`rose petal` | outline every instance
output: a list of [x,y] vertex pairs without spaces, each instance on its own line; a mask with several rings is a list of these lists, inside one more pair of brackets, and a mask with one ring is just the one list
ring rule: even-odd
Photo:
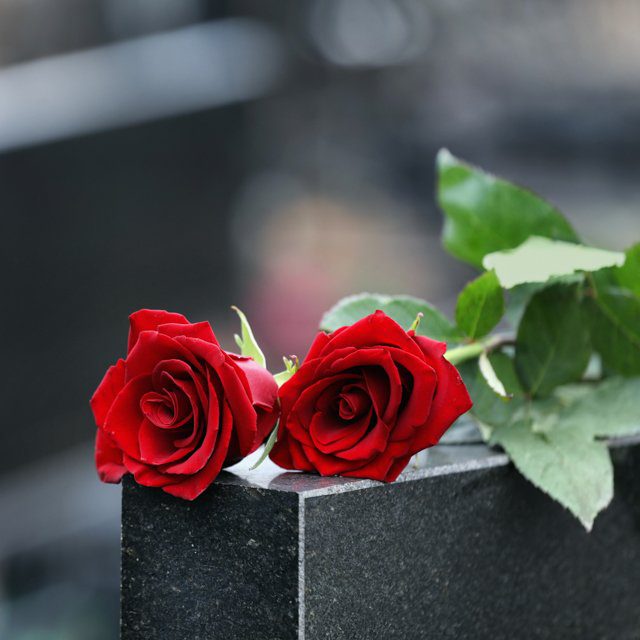
[[343,420],[348,421],[356,419],[360,417],[364,414],[369,411],[372,403],[368,392],[363,389],[362,385],[352,384],[342,388],[339,395],[338,415]]
[[142,397],[140,403],[141,409],[146,418],[156,427],[163,429],[175,429],[183,425],[193,419],[193,411],[189,397],[179,387],[175,388],[172,383],[171,388],[164,387],[161,394],[155,391],[149,392]]
[[391,471],[394,467],[397,460],[387,451],[366,464],[357,468],[352,468],[345,471],[341,474],[346,477],[363,478],[376,480],[380,481],[389,482],[393,479]]
[[272,374],[252,359],[229,353],[227,354],[246,378],[248,387],[256,415],[256,431],[253,443],[243,454],[241,445],[235,433],[233,433],[228,456],[225,466],[232,464],[256,450],[266,439],[273,429],[278,418],[280,410],[278,400],[278,386]]
[[229,353],[228,355],[233,361],[242,371],[246,377],[251,391],[252,403],[267,410],[272,410],[277,401],[278,386],[272,374],[266,369],[257,363],[252,359]]
[[217,374],[224,390],[224,396],[231,410],[235,427],[233,436],[240,454],[244,456],[254,449],[257,436],[257,416],[249,395],[250,391],[250,386],[246,376],[242,370],[228,354],[213,345],[196,339],[186,338],[180,338],[181,342],[190,349],[193,353],[207,362]]
[[[169,384],[167,380],[171,381],[171,384],[180,389],[190,398],[193,412],[196,412],[198,407],[202,407],[206,413],[208,405],[208,399],[204,384],[206,377],[206,371],[204,368],[195,370],[188,364],[183,361],[175,360],[165,360],[158,363],[154,369],[152,375],[153,385],[155,389],[161,389]],[[193,395],[193,390],[198,395]]]
[[305,357],[304,358],[303,363],[307,362],[316,358],[320,356],[324,348],[330,340],[330,334],[323,332],[319,332],[316,336]]
[[466,388],[456,368],[443,357],[446,348],[444,344],[425,337],[416,336],[415,340],[436,372],[438,382],[427,423],[416,435],[416,440],[411,449],[411,454],[436,444],[450,425],[459,417],[470,409],[473,405]]
[[314,470],[322,476],[343,475],[350,469],[354,467],[354,461],[340,459],[332,454],[324,454],[313,446],[301,444],[302,448],[306,457],[313,466]]
[[218,446],[217,440],[219,435],[221,416],[221,409],[218,397],[219,392],[216,388],[217,380],[215,382],[210,378],[208,379],[209,399],[209,410],[206,420],[206,424],[202,425],[203,438],[201,443],[198,447],[194,449],[192,454],[177,464],[166,467],[166,471],[175,474],[194,474],[204,468],[214,451]]
[[431,413],[433,397],[438,383],[437,375],[433,367],[423,360],[398,349],[389,349],[389,354],[397,365],[402,366],[411,378],[411,387],[408,391],[405,403],[397,417],[392,436],[392,440],[404,440],[413,436],[416,428],[422,426],[428,419]]
[[[255,407],[257,418],[257,432],[255,441],[251,453],[257,449],[267,438],[273,430],[276,424],[278,417],[278,409],[277,405],[268,410],[259,406]],[[229,465],[234,463],[229,459],[226,464]]]
[[123,459],[125,466],[129,472],[133,474],[134,478],[138,484],[150,487],[162,487],[176,480],[169,475],[161,473],[157,470],[125,454],[124,453]]
[[322,360],[316,359],[317,360],[306,361],[302,364],[299,370],[286,382],[278,389],[278,397],[280,402],[281,414],[286,414],[302,392],[311,384],[317,380],[316,371]]
[[[318,409],[323,410],[329,408],[322,405],[325,403],[330,404],[332,398],[336,397],[342,387],[346,384],[353,383],[357,383],[359,379],[357,375],[353,373],[342,373],[344,374],[333,375],[319,380],[303,389],[297,398],[291,398],[293,405],[288,412],[298,415],[303,424],[309,425],[313,416]],[[284,404],[282,410],[282,416],[286,415]],[[325,394],[329,394],[328,400],[324,400]]]
[[162,429],[155,426],[146,418],[141,421],[138,433],[138,438],[141,462],[154,466],[166,465],[181,459],[188,455],[189,449],[176,447],[175,441],[180,435],[185,436],[192,431],[193,427],[191,425],[175,430]]
[[[189,364],[196,370],[201,370],[202,366],[194,355],[178,341],[185,338],[174,338],[152,331],[143,331],[139,336],[135,345],[126,360],[126,380],[128,381],[137,376],[145,374],[151,374],[159,362],[170,360],[181,360]],[[210,344],[200,341],[204,344]]]
[[418,346],[428,362],[437,361],[446,354],[447,347],[446,343],[423,336],[414,335],[413,339],[417,346]]
[[289,442],[290,439],[284,425],[281,423],[278,428],[278,432],[276,442],[269,453],[269,457],[274,463],[283,468],[288,469],[294,469]]
[[420,354],[416,344],[402,327],[383,312],[378,310],[374,313],[356,322],[342,331],[337,331],[331,334],[329,343],[323,349],[324,354],[329,349],[333,350],[351,346],[356,348],[385,345],[398,347],[419,356]]
[[319,392],[312,406],[310,402],[310,410],[330,414],[344,422],[339,413],[340,405],[345,400],[340,397],[343,395],[345,388],[352,389],[359,389],[365,395],[367,406],[364,410],[366,411],[371,405],[370,399],[366,390],[366,386],[363,380],[355,375],[347,374],[341,375],[326,379],[334,382],[326,387],[323,391]]
[[385,450],[391,429],[382,420],[378,419],[377,423],[366,435],[366,436],[356,443],[352,448],[336,452],[335,455],[341,459],[355,461],[364,460],[368,460]]
[[387,482],[394,482],[397,478],[410,462],[412,455],[407,455],[399,458],[396,458],[392,465],[387,472],[383,480]]
[[195,338],[218,345],[219,345],[211,326],[209,322],[200,322],[192,324],[164,323],[157,327],[158,333],[172,337],[177,337],[181,336]]
[[[400,376],[396,364],[390,355],[388,347],[371,347],[352,351],[334,360],[329,357],[318,368],[318,375],[322,375],[327,370],[334,372],[360,368],[369,387],[369,391],[377,413],[385,421],[391,424],[397,412],[402,400],[402,386]],[[382,370],[386,374],[387,382],[379,375]],[[406,354],[407,358],[412,358],[411,354]],[[341,349],[338,353],[343,354]]]
[[192,475],[184,476],[181,480],[163,487],[164,491],[174,496],[189,500],[195,499],[214,481],[222,468],[227,452],[232,430],[233,418],[229,409],[223,405],[218,438],[213,454],[208,460],[202,470]]
[[156,310],[142,309],[130,315],[130,328],[128,342],[127,353],[129,353],[137,342],[139,335],[142,331],[156,330],[159,325],[170,323],[189,324],[188,320],[181,314],[169,312],[162,310]]
[[124,387],[125,379],[125,360],[119,359],[116,364],[109,368],[92,397],[90,403],[97,427],[102,427],[107,414],[117,395]]
[[140,406],[143,413],[147,419],[160,428],[171,428],[175,414],[174,409],[175,401],[170,400],[166,393],[162,394],[152,391],[145,394],[140,401]]
[[[370,366],[363,369],[363,375],[371,401],[375,410],[376,414],[384,420],[389,420],[394,417],[399,407],[402,397],[402,387],[399,374],[395,366],[382,368],[378,367]],[[387,370],[392,370],[396,375],[390,379],[387,374]]]
[[322,413],[315,414],[311,422],[309,433],[312,439],[312,443],[323,453],[328,454],[334,454],[337,452],[347,450],[357,444],[366,434],[371,422],[372,415],[372,411],[370,410],[357,421],[344,425],[340,428],[336,423],[335,419]]
[[99,428],[96,433],[95,448],[95,460],[98,474],[102,482],[111,483],[118,483],[126,472],[126,469],[123,464],[123,456],[121,451],[109,436]]
[[192,428],[189,434],[182,438],[175,440],[175,446],[179,448],[187,448],[191,449],[191,445],[200,437],[202,429],[202,416],[206,415],[209,409],[209,400],[203,407],[199,403],[195,385],[193,380],[176,380],[172,378],[169,373],[164,374],[170,378],[188,399],[191,409],[191,422]]
[[137,459],[140,455],[138,440],[138,432],[143,416],[140,406],[140,398],[147,392],[152,390],[150,376],[142,375],[130,380],[116,397],[106,417],[103,429],[125,453]]

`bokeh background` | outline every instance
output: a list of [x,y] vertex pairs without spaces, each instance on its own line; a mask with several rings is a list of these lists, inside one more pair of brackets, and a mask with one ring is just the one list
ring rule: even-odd
[[605,248],[624,248],[640,237],[640,2],[633,0],[241,0],[0,0],[0,214],[2,218],[2,421],[0,425],[0,638],[11,640],[116,640],[118,627],[119,487],[99,485],[92,464],[93,424],[87,401],[107,366],[124,353],[128,313],[143,306],[181,311],[193,320],[210,319],[223,344],[231,346],[237,319],[228,307],[235,303],[246,311],[274,369],[282,354],[304,354],[323,311],[344,294],[366,290],[422,296],[450,310],[456,293],[473,272],[446,255],[440,247],[441,216],[434,203],[434,155],[440,147],[543,193],[563,210],[585,238]]

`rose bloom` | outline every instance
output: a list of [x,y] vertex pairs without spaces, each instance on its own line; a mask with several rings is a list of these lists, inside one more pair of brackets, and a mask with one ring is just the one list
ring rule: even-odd
[[118,482],[126,472],[132,473],[136,481],[143,485],[161,488],[168,493],[191,501],[210,485],[224,466],[230,465],[257,449],[274,426],[277,416],[277,384],[270,373],[251,359],[226,352],[219,345],[208,322],[191,324],[183,315],[163,311],[141,310],[131,315],[127,357],[110,367],[90,401],[97,426],[95,458],[99,476],[104,482]]
[[280,388],[281,418],[277,441],[270,454],[273,461],[284,468],[318,472],[322,475],[337,475],[393,481],[407,465],[412,455],[437,443],[448,427],[473,405],[457,369],[444,358],[446,344],[407,331],[380,310],[350,326],[341,328],[330,334],[318,333],[304,362],[296,373]]

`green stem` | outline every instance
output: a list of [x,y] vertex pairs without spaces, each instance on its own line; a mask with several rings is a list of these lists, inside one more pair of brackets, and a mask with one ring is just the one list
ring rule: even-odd
[[483,351],[490,352],[499,347],[508,344],[513,344],[514,340],[513,336],[501,334],[486,337],[484,340],[473,342],[469,344],[447,350],[444,357],[452,364],[457,365],[466,361],[480,356]]
[[486,345],[481,342],[475,342],[470,344],[454,348],[446,351],[445,357],[451,364],[456,365],[479,356],[485,349]]

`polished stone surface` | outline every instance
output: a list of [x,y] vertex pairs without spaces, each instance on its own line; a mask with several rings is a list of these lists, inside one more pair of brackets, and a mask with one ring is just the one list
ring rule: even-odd
[[250,461],[221,476],[215,486],[191,504],[126,480],[123,493],[122,640],[200,640],[217,638],[263,640],[368,640],[473,638],[478,639],[628,639],[640,637],[640,446],[631,441],[618,443],[613,452],[616,471],[616,497],[588,535],[568,513],[522,479],[503,456],[480,445],[437,446],[392,484],[286,472],[270,464],[249,472]]
[[[292,492],[309,497],[324,494],[337,493],[385,486],[385,483],[369,480],[340,477],[321,477],[314,474],[294,472],[285,472],[268,458],[255,470],[250,469],[259,456],[257,452],[217,477],[216,482],[227,485],[238,485]],[[463,445],[439,446],[425,451],[415,457],[396,481],[396,483],[418,480],[439,475],[452,474],[478,469],[503,465],[508,462],[506,455],[492,450],[481,444],[465,444]]]
[[139,487],[126,477],[123,489],[122,589],[121,636],[123,640],[185,640],[282,638],[297,639],[298,557],[298,500],[295,494],[238,486],[217,486],[193,502],[182,501],[156,490]]

